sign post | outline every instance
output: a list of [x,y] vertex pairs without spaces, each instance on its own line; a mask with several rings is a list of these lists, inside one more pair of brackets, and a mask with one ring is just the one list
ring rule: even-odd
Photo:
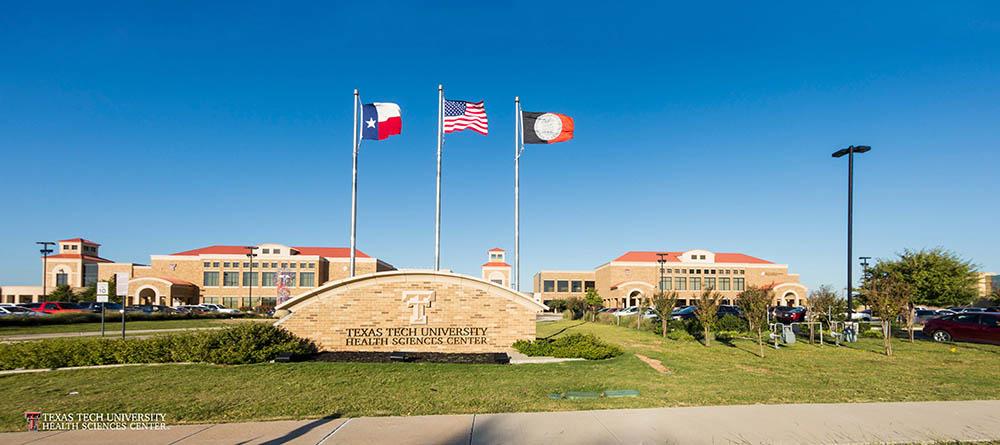
[[125,317],[125,308],[127,303],[128,287],[129,275],[125,272],[120,272],[115,274],[116,280],[116,296],[121,297],[121,319],[122,339],[125,339],[126,322]]
[[[97,282],[96,302],[101,303],[107,303],[108,301],[109,283],[105,281]],[[101,336],[104,337],[105,335],[105,316],[106,304],[101,304]]]

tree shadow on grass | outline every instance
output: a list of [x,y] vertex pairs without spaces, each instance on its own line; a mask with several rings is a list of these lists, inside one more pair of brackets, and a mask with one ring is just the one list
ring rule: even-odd
[[588,323],[585,321],[580,321],[579,323],[569,326],[565,327],[554,333],[548,336],[544,337],[540,337],[539,339],[549,339],[554,337],[568,330],[582,325]]

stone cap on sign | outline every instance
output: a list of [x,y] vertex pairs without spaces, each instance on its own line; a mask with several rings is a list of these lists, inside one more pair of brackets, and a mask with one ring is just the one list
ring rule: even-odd
[[376,272],[329,282],[298,295],[276,306],[275,310],[291,310],[295,307],[310,300],[314,297],[332,289],[373,280],[377,280],[390,282],[397,281],[412,281],[416,282],[427,281],[439,281],[450,282],[463,281],[472,286],[503,291],[500,293],[511,301],[537,311],[545,311],[548,307],[521,293],[507,287],[472,276],[450,272],[429,270],[412,270],[400,270]]

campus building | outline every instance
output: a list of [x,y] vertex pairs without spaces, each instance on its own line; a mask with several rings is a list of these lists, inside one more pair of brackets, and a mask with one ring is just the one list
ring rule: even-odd
[[[252,251],[246,246],[217,245],[165,255],[152,255],[149,264],[115,262],[99,256],[99,244],[80,238],[59,241],[59,254],[44,258],[44,275],[49,293],[61,284],[79,290],[99,281],[110,281],[118,272],[128,275],[128,304],[155,304],[171,306],[185,304],[216,303],[235,308],[251,306],[274,306],[281,293],[290,296],[317,287],[327,282],[350,276],[350,248],[332,247],[300,247],[277,244],[260,244],[253,249],[254,257],[247,256]],[[42,296],[35,286],[3,287],[2,302],[23,303],[42,301]],[[392,265],[356,250],[356,275],[396,269]]]
[[976,285],[978,296],[981,298],[989,298],[993,293],[995,289],[1000,289],[1000,275],[992,272],[978,272]]
[[498,247],[488,250],[488,261],[482,265],[482,278],[483,280],[495,283],[505,287],[511,287],[511,280],[512,268],[510,264],[506,263],[506,253],[504,249]]
[[[808,296],[808,289],[800,283],[798,274],[790,274],[787,266],[740,253],[718,253],[704,250],[681,252],[630,251],[591,270],[542,270],[534,275],[533,282],[535,292],[540,295],[542,302],[584,296],[589,289],[595,289],[602,298],[606,307],[625,307],[636,305],[640,299],[652,298],[661,286],[666,291],[676,291],[679,295],[678,306],[693,304],[705,289],[713,288],[723,295],[723,304],[732,304],[740,292],[751,286],[773,286],[774,292],[773,305],[802,305]],[[663,272],[661,281],[661,259]]]

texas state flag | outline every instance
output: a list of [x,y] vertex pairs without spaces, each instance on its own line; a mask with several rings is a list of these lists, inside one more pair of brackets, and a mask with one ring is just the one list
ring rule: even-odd
[[400,107],[394,103],[372,103],[363,105],[362,120],[362,138],[370,140],[380,140],[388,138],[389,136],[401,134],[401,116]]

